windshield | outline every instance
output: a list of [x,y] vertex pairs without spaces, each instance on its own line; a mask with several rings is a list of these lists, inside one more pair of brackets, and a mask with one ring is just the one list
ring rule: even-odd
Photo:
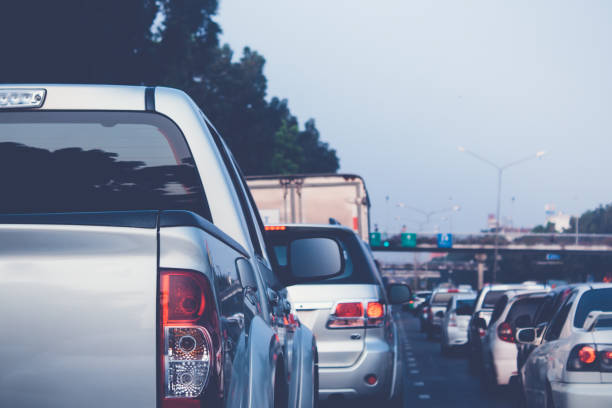
[[577,327],[582,328],[587,317],[590,312],[593,311],[612,312],[612,288],[606,288],[602,289],[595,289],[587,291],[580,298],[576,311],[574,319],[574,326]]
[[441,293],[437,293],[434,295],[431,303],[434,304],[439,305],[443,304],[446,305],[447,303],[456,293],[452,293],[442,292]]
[[30,213],[181,209],[193,211],[209,219],[210,215],[195,165],[183,136],[174,123],[161,115],[141,112],[7,112],[0,115],[0,213],[9,214]]

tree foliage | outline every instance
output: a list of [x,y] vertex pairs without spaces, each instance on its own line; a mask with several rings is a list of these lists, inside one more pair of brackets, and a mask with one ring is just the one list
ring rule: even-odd
[[69,0],[45,1],[21,0],[1,3],[0,10],[0,83],[98,83],[163,85],[181,89],[188,93],[204,111],[227,141],[246,174],[302,173],[335,172],[340,167],[336,152],[322,141],[313,119],[306,121],[304,129],[299,131],[297,118],[290,111],[287,100],[274,97],[267,99],[267,82],[264,71],[265,57],[247,47],[237,59],[230,47],[219,43],[220,27],[214,20],[218,7],[218,0],[118,0],[92,1]]

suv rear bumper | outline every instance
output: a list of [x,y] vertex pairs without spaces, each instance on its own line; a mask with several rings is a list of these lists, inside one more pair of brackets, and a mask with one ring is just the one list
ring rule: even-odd
[[[326,399],[333,395],[340,395],[346,398],[353,398],[365,396],[379,396],[388,397],[393,379],[394,357],[393,351],[386,341],[376,338],[366,337],[364,350],[357,362],[349,367],[319,367],[320,388],[319,393],[321,399]],[[378,380],[374,385],[366,384],[365,377],[371,374],[375,375]]]

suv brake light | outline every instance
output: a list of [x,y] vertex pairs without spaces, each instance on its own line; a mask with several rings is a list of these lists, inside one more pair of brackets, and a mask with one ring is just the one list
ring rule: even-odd
[[327,328],[354,328],[379,326],[383,324],[385,315],[385,306],[380,302],[368,302],[365,308],[363,302],[340,302],[336,304],[334,312],[330,317],[327,324]]
[[160,275],[160,343],[161,395],[163,408],[174,408],[199,405],[211,373],[217,372],[213,369],[219,349],[219,327],[211,290],[208,279],[198,272],[181,270],[161,270]]
[[500,340],[507,342],[514,343],[515,341],[513,331],[511,325],[507,322],[503,322],[498,326],[497,331],[498,336]]

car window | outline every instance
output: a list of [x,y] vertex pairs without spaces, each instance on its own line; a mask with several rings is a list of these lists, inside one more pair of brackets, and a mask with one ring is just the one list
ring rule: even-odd
[[446,305],[449,300],[453,297],[455,293],[439,292],[434,295],[431,303],[435,305]]
[[602,288],[600,289],[595,289],[589,290],[583,293],[578,303],[574,319],[574,327],[582,328],[587,317],[590,312],[595,311],[612,312],[612,288]]
[[345,267],[344,271],[341,275],[321,281],[312,282],[318,284],[341,284],[352,283],[373,284],[377,283],[375,276],[376,272],[372,271],[361,246],[358,239],[353,232],[342,230],[332,231],[328,230],[303,228],[293,229],[289,228],[285,230],[271,231],[266,231],[268,242],[272,247],[275,253],[276,261],[281,271],[287,267],[287,251],[289,243],[294,240],[300,238],[307,238],[313,236],[328,236],[336,240],[341,246],[345,262]]
[[0,213],[11,214],[25,213],[142,210],[191,210],[212,222],[210,212],[193,158],[181,131],[173,122],[161,115],[148,112],[59,112],[3,112],[0,124],[0,197]]
[[448,310],[451,310],[453,301],[452,302],[452,297],[448,302],[446,306],[447,311]]
[[545,341],[550,341],[557,340],[560,336],[562,329],[567,318],[570,310],[573,304],[577,292],[573,292],[566,300],[555,314],[552,319],[546,331],[545,336]]
[[457,315],[463,315],[470,316],[475,305],[476,300],[474,299],[459,299],[456,301],[456,305]]
[[503,296],[506,291],[500,291],[492,290],[487,293],[486,294],[482,303],[482,308],[494,308],[497,303],[498,300]]
[[502,294],[495,305],[494,308],[490,321],[489,325],[490,325],[496,322],[499,318],[503,312],[506,306],[508,301],[508,297]]
[[[543,297],[531,297],[517,300],[511,307],[505,320],[513,324],[517,324],[521,327],[527,327],[531,326],[534,320],[535,314],[539,306],[544,302],[545,298]],[[524,316],[528,316],[528,321],[517,322],[517,318],[522,318],[519,320],[524,320]]]

